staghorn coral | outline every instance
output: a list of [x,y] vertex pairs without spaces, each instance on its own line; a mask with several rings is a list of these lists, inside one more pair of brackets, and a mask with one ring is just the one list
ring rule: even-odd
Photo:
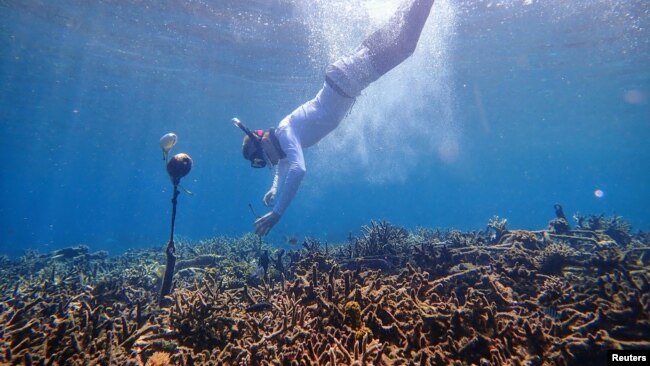
[[571,228],[566,218],[556,218],[552,220],[549,223],[548,231],[555,234],[565,235],[570,233]]
[[504,242],[510,242],[514,245],[518,245],[529,250],[536,250],[541,248],[541,242],[534,233],[527,231],[518,230],[509,232],[507,238],[504,237]]
[[545,248],[534,260],[534,262],[539,271],[546,274],[551,274],[560,273],[564,266],[568,265],[576,254],[576,253],[572,248],[565,244],[552,243]]
[[543,307],[551,307],[553,303],[561,297],[567,289],[567,284],[560,278],[556,276],[549,276],[543,277],[544,281],[540,288],[539,295],[537,298],[537,302]]
[[[352,257],[354,240],[331,248],[314,239],[306,240],[301,250],[283,255],[255,237],[221,238],[194,243],[179,240],[178,253],[183,260],[201,264],[200,258],[219,258],[219,265],[193,266],[176,274],[168,308],[157,306],[155,287],[135,276],[153,276],[164,259],[159,250],[144,250],[88,262],[46,261],[29,269],[21,265],[38,257],[34,254],[23,260],[3,259],[1,271],[9,276],[0,283],[0,364],[52,364],[143,365],[159,359],[169,365],[288,365],[511,364],[600,364],[607,349],[649,347],[650,272],[643,264],[646,253],[642,236],[634,236],[628,248],[601,244],[607,233],[582,229],[562,234],[550,231],[508,231],[495,243],[488,232],[424,231],[393,236],[381,250],[394,251],[391,258]],[[272,262],[288,258],[288,265],[267,280],[248,283],[246,279],[266,249]],[[390,271],[356,262],[380,259],[392,264]]]
[[488,230],[493,230],[494,234],[491,238],[491,242],[499,242],[504,235],[508,232],[507,225],[507,219],[503,218],[499,218],[499,216],[493,216],[488,222],[487,226]]
[[144,366],[168,366],[170,363],[170,356],[168,353],[164,352],[155,352],[147,361],[146,365]]
[[395,255],[398,251],[401,244],[405,242],[408,237],[408,232],[403,228],[395,226],[384,220],[377,222],[373,221],[368,225],[362,227],[362,233],[361,237],[355,239],[351,245],[352,257],[356,258],[361,257],[369,257],[385,255]]
[[632,241],[631,228],[631,224],[621,217],[616,215],[607,218],[604,214],[598,215],[592,215],[584,216],[577,213],[574,217],[574,219],[577,223],[577,229],[599,233],[603,233],[610,237],[620,246],[627,246]]
[[349,301],[345,306],[345,319],[346,323],[350,325],[352,329],[357,330],[362,327],[361,314],[361,309],[359,303],[355,301]]

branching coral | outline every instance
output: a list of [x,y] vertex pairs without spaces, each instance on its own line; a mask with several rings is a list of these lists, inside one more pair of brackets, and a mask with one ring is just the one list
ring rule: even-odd
[[[494,219],[501,231],[498,241],[487,232],[423,231],[413,234],[384,222],[364,227],[363,235],[335,248],[314,239],[306,239],[302,248],[284,255],[255,237],[219,238],[194,244],[179,240],[179,254],[190,266],[177,273],[167,307],[159,307],[151,283],[163,258],[157,251],[133,251],[118,257],[87,262],[45,260],[36,271],[20,265],[44,260],[35,254],[21,262],[3,258],[1,270],[13,280],[0,282],[0,364],[190,365],[327,365],[464,364],[497,365],[540,364],[584,364],[601,362],[605,349],[649,347],[650,274],[644,263],[646,252],[641,234],[633,236],[629,246],[602,244],[613,239],[596,219],[597,231],[583,227],[561,233],[555,229],[537,231],[505,230],[505,220]],[[256,282],[247,279],[265,251],[276,273]]]
[[491,242],[499,242],[504,235],[508,232],[507,225],[507,219],[503,218],[499,218],[498,216],[494,216],[489,220],[487,225],[488,229],[494,230],[494,235]]
[[377,222],[373,221],[368,225],[362,227],[362,236],[354,240],[352,247],[352,256],[356,258],[359,257],[369,257],[387,255],[396,255],[401,244],[405,242],[408,237],[408,232],[403,228],[395,226],[384,220]]
[[577,223],[578,229],[596,232],[601,232],[609,236],[620,246],[626,246],[632,241],[631,229],[631,225],[621,217],[615,215],[607,218],[605,215],[592,215],[584,216],[577,214],[573,216]]
[[560,273],[565,265],[569,264],[571,260],[577,253],[572,248],[565,244],[552,243],[545,248],[534,260],[535,263],[540,272],[547,274],[553,274]]

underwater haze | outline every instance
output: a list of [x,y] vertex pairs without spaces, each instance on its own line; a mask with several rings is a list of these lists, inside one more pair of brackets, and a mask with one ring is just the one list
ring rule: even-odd
[[[269,169],[251,169],[241,154],[242,133],[229,122],[235,115],[252,128],[270,128],[321,88],[326,65],[355,48],[370,32],[387,20],[400,2],[389,0],[45,1],[0,1],[0,135],[4,165],[0,187],[0,255],[18,256],[28,249],[44,252],[79,244],[118,254],[130,248],[164,246],[169,234],[172,187],[164,165],[158,139],[169,131],[179,135],[174,153],[187,152],[195,163],[182,185],[195,194],[180,194],[176,222],[176,235],[194,239],[251,232],[254,220],[249,202],[258,214],[265,213],[262,198],[273,180]],[[467,1],[437,0],[414,55],[365,91],[338,129],[306,152],[307,174],[295,199],[267,240],[283,245],[285,236],[312,236],[339,243],[372,219],[383,219],[405,227],[452,227],[466,230],[483,229],[493,215],[507,218],[514,227],[541,228],[554,216],[553,205],[560,202],[568,216],[577,212],[621,215],[639,230],[650,225],[650,2],[643,0],[513,0]]]

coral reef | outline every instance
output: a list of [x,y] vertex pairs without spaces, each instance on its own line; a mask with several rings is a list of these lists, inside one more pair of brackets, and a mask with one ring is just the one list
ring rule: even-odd
[[0,257],[0,364],[17,365],[505,365],[561,365],[606,364],[606,350],[650,348],[650,281],[648,233],[632,233],[628,224],[618,217],[577,216],[575,229],[570,228],[561,209],[545,230],[506,230],[506,220],[494,217],[485,231],[467,232],[418,228],[414,233],[381,220],[362,227],[360,235],[335,246],[307,237],[298,251],[279,250],[251,234],[238,238],[220,237],[195,243],[176,239],[177,269],[170,294],[160,306],[156,294],[164,276],[165,252],[160,248],[127,252],[121,256],[89,255],[87,249],[62,251],[46,255],[30,252],[16,260]]

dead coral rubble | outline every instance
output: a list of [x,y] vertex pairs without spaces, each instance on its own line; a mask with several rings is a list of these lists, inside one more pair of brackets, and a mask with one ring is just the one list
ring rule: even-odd
[[[300,250],[285,254],[250,235],[235,239],[217,238],[195,244],[178,241],[180,268],[166,306],[160,308],[156,297],[161,278],[164,258],[160,250],[133,251],[115,258],[81,256],[45,258],[31,252],[16,262],[2,257],[0,288],[0,364],[19,365],[327,365],[564,365],[605,364],[606,350],[615,348],[632,349],[650,347],[650,312],[649,234],[633,234],[621,218],[579,217],[576,229],[570,229],[562,212],[544,231],[507,230],[505,219],[493,218],[487,230],[469,233],[424,229],[412,233],[383,221],[364,226],[360,237],[350,237],[347,243],[332,247],[308,237]],[[262,276],[252,274],[262,263],[266,273]]]

